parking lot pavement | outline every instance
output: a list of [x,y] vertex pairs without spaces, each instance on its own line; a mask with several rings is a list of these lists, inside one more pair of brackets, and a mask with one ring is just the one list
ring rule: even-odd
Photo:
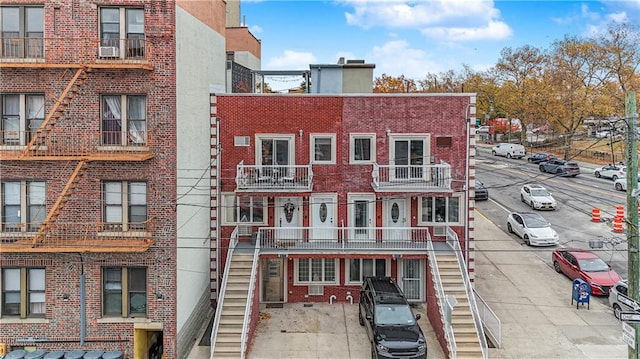
[[[290,358],[303,359],[312,358],[363,359],[371,357],[371,347],[365,329],[358,324],[358,304],[340,303],[314,303],[306,308],[303,303],[284,304],[283,308],[267,308],[261,310],[261,317],[248,358],[255,359]],[[433,331],[423,310],[415,310],[423,317],[418,321],[424,333],[427,341],[428,358],[440,359],[445,357]]]

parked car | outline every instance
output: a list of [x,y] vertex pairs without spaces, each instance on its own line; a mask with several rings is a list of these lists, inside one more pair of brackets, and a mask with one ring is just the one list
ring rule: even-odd
[[480,181],[476,179],[475,184],[475,196],[474,198],[476,201],[481,200],[488,200],[489,198],[488,190],[481,181]]
[[507,222],[507,228],[509,233],[514,233],[523,239],[525,244],[533,246],[557,245],[559,242],[559,236],[555,230],[551,228],[551,224],[539,214],[535,213],[527,213],[513,212],[508,215]]
[[539,169],[541,172],[550,173],[556,174],[562,176],[569,176],[574,177],[580,174],[580,168],[577,162],[575,162],[564,160],[556,159],[546,162],[541,162],[539,165]]
[[549,191],[544,187],[538,184],[526,184],[522,186],[520,195],[521,201],[531,206],[532,209],[536,209],[541,210],[546,209],[551,210],[555,210],[557,203]]
[[532,155],[527,159],[529,163],[540,164],[538,163],[545,162],[557,159],[556,155],[545,153],[537,153]]
[[[627,181],[625,176],[624,178],[620,178],[614,181],[614,186],[615,190],[622,191],[626,191],[627,189]],[[637,179],[638,183],[638,188],[640,188],[640,177],[639,175]]]
[[492,154],[495,156],[501,156],[509,158],[514,158],[519,159],[525,157],[525,150],[524,146],[519,144],[505,143],[500,143],[492,148]]
[[618,273],[608,264],[591,251],[575,248],[564,248],[553,251],[552,257],[553,265],[556,272],[564,274],[572,280],[579,278],[583,280],[591,286],[591,294],[596,295],[608,296],[610,292],[610,288],[622,279]]
[[614,316],[618,319],[620,319],[620,312],[635,311],[640,312],[640,304],[632,299],[628,294],[628,285],[626,280],[621,280],[611,287],[609,294],[609,303],[613,310]]
[[595,169],[594,172],[595,177],[600,178],[602,177],[611,179],[615,181],[619,178],[625,177],[626,173],[626,166],[613,164],[609,164]]

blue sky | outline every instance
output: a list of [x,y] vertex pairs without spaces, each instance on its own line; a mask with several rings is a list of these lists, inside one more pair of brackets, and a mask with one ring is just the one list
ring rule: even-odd
[[[427,73],[437,73],[462,69],[463,63],[478,71],[492,67],[500,57],[501,50],[506,47],[518,48],[526,44],[547,50],[554,41],[563,39],[565,35],[592,36],[602,31],[611,21],[640,23],[640,0],[598,1],[520,1],[454,0],[341,0],[331,1],[309,0],[288,1],[276,0],[241,0],[241,12],[244,23],[262,43],[262,70],[307,70],[310,64],[337,63],[338,58],[361,59],[376,65],[373,75],[377,77],[384,73],[419,80]],[[286,83],[279,84],[268,81],[273,89],[289,87]],[[299,80],[293,80],[291,87],[297,87]]]

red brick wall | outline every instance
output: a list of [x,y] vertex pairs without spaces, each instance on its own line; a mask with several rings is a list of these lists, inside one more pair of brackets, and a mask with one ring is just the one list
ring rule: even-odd
[[[80,130],[100,133],[100,94],[147,95],[147,128],[150,132],[150,146],[155,158],[144,162],[118,162],[98,161],[90,162],[86,174],[60,214],[57,222],[101,222],[101,180],[126,180],[147,181],[148,218],[153,218],[156,232],[152,235],[157,243],[144,253],[83,253],[20,254],[2,253],[0,266],[44,266],[46,270],[46,324],[2,324],[0,342],[12,345],[34,345],[29,343],[18,343],[14,339],[27,337],[46,338],[45,342],[35,344],[39,349],[79,349],[79,300],[80,275],[84,273],[86,280],[86,344],[81,349],[123,350],[128,358],[133,358],[133,323],[97,323],[101,316],[101,266],[147,266],[147,319],[163,325],[165,357],[176,358],[176,220],[175,204],[176,182],[176,109],[174,21],[174,2],[136,1],[102,1],[99,5],[144,6],[147,39],[154,44],[149,59],[155,70],[93,69],[82,87],[54,128],[55,133],[73,136]],[[45,37],[98,38],[97,6],[85,1],[21,1],[5,0],[3,4],[45,4]],[[45,93],[45,112],[50,110],[73,76],[76,69],[38,68],[11,69],[3,67],[0,93]],[[76,161],[4,161],[0,174],[2,180],[45,180],[47,188],[47,209],[52,207],[74,170]],[[156,300],[155,293],[163,293],[163,301]],[[68,301],[61,300],[62,293],[70,294]],[[85,49],[77,49],[79,56]]]

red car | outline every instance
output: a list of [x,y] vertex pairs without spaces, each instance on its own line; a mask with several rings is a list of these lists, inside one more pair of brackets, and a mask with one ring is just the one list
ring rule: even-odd
[[614,271],[609,264],[608,264],[591,251],[573,248],[562,248],[554,251],[552,255],[553,265],[556,272],[564,274],[572,280],[579,278],[583,280],[591,286],[591,294],[598,295],[608,296],[610,288],[622,279],[619,274]]

